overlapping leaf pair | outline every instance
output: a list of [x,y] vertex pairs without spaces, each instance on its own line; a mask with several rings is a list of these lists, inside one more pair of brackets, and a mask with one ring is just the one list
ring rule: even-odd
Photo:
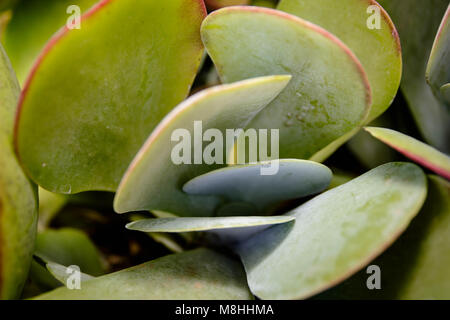
[[[282,0],[276,9],[248,6],[223,7],[207,16],[201,0],[175,0],[167,2],[144,0],[102,0],[83,15],[80,29],[61,28],[40,51],[49,35],[46,31],[33,41],[17,41],[17,34],[29,34],[22,29],[37,18],[33,2],[19,2],[6,31],[5,46],[24,86],[18,102],[13,144],[23,169],[34,182],[51,192],[69,194],[87,191],[115,191],[114,208],[119,213],[139,211],[169,212],[173,217],[141,220],[130,223],[127,228],[147,232],[207,232],[209,244],[223,245],[240,256],[245,268],[247,279],[239,261],[205,248],[161,258],[139,266],[96,278],[84,276],[82,290],[57,289],[39,297],[43,299],[128,299],[132,298],[239,299],[253,298],[280,299],[306,298],[330,288],[360,270],[395,241],[421,209],[427,195],[427,178],[417,165],[399,162],[382,165],[343,185],[327,191],[281,215],[275,216],[288,201],[318,194],[328,187],[332,178],[331,170],[320,163],[391,105],[400,84],[402,68],[400,40],[390,16],[373,0]],[[253,164],[226,165],[235,146],[224,144],[220,164],[175,164],[170,157],[176,143],[171,139],[174,131],[184,129],[194,136],[194,121],[201,121],[204,131],[215,128],[225,137],[227,129],[279,129],[279,147],[278,172],[273,175],[261,175],[259,170],[267,164],[261,157]],[[449,156],[399,133],[379,128],[366,128],[369,132],[423,165],[449,179]],[[445,17],[430,60],[428,76],[437,98],[445,103],[447,76],[439,71],[448,62]],[[212,60],[223,84],[200,91],[186,99],[202,61],[204,49]],[[435,204],[427,204],[422,215],[432,214],[449,221],[448,182],[432,176],[430,194]],[[405,287],[404,296],[415,298],[444,297],[450,294],[446,287],[450,280],[424,293],[414,283],[422,275],[423,267],[419,267]],[[62,282],[61,265],[75,262],[38,252],[48,270]],[[65,22],[59,9],[63,4],[55,2],[48,13],[48,31]],[[426,246],[431,246],[445,230],[441,224],[429,228]],[[367,23],[369,5],[379,16],[379,28],[370,28]],[[10,109],[16,105],[18,87],[4,92]],[[420,285],[431,286],[446,275],[438,272]],[[431,253],[421,250],[422,262],[435,266]],[[94,1],[78,1],[84,10]],[[48,218],[57,210],[50,206]],[[32,251],[22,249],[28,259]],[[12,141],[12,129],[5,134]],[[30,206],[26,212],[36,218]],[[5,61],[4,76],[10,66]],[[24,275],[15,278],[23,282]]]

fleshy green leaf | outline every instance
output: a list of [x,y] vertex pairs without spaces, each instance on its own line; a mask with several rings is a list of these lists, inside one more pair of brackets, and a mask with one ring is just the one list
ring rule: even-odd
[[235,217],[188,217],[166,218],[158,218],[144,219],[132,222],[126,225],[127,229],[145,232],[182,232],[205,231],[220,229],[239,228],[249,228],[261,226],[267,226],[275,224],[280,224],[292,221],[296,217],[281,216],[259,217],[254,216],[244,217],[237,216]]
[[220,299],[224,300],[239,299],[253,299],[246,283],[244,270],[239,263],[223,255],[207,249],[198,249],[192,251],[171,255],[134,267],[93,279],[87,282],[81,283],[81,290],[70,290],[66,288],[59,288],[36,298],[41,300],[60,299],[106,299],[110,300],[123,299],[155,300],[153,299],[190,300]]
[[425,78],[426,68],[433,42],[441,20],[448,6],[448,0],[379,0],[378,2],[388,11],[398,31],[401,40],[404,66],[401,87],[417,124],[426,141],[445,153],[450,153],[450,125],[450,114],[447,109],[434,95]]
[[[228,201],[250,203],[256,207],[258,213],[265,214],[269,212],[284,200],[290,200],[307,196],[321,192],[329,186],[332,176],[332,172],[325,166],[311,161],[291,159],[283,159],[283,160],[244,165],[238,165],[216,170],[197,177],[184,184],[183,189],[186,193],[196,195],[215,195],[223,197]],[[263,170],[271,170],[266,165],[277,166],[278,170],[275,174],[267,175],[262,175]]]
[[17,117],[15,142],[21,162],[32,179],[49,191],[60,193],[74,193],[90,190],[115,191],[126,168],[147,137],[163,117],[188,94],[203,52],[199,34],[200,24],[205,14],[203,4],[197,0],[176,0],[165,2],[154,0],[113,1],[103,0],[81,18],[81,29],[63,29],[49,41],[34,67],[22,93]]
[[46,189],[39,188],[38,192],[39,196],[39,213],[38,226],[39,230],[43,230],[48,227],[51,221],[60,210],[65,206],[69,199],[67,196],[50,192],[45,190]]
[[384,128],[366,127],[365,130],[369,132],[374,137],[385,143],[409,158],[448,179],[450,179],[450,157],[445,154],[422,142],[399,132],[389,129]]
[[426,71],[426,77],[438,99],[442,99],[442,101],[446,103],[448,110],[450,110],[450,101],[445,91],[447,89],[440,89],[442,87],[450,82],[450,5],[449,5],[440,26],[433,44]]
[[40,256],[45,257],[49,261],[55,262],[64,265],[78,265],[83,273],[84,272],[96,276],[103,274],[103,268],[101,264],[101,259],[99,253],[86,234],[79,230],[68,228],[62,228],[64,229],[52,230],[47,230],[39,234],[38,235],[36,241],[36,251]]
[[127,224],[127,229],[145,232],[196,232],[203,231],[208,233],[212,242],[224,244],[228,244],[241,241],[256,233],[261,231],[273,225],[281,224],[293,221],[296,217],[280,216],[261,217],[253,216],[232,216],[228,217],[182,217],[174,218],[144,219]]
[[[203,156],[202,139],[202,133],[197,137],[199,130],[194,130],[195,121],[200,121],[203,132],[211,128],[219,130],[222,138],[226,139],[226,129],[242,128],[259,112],[283,90],[291,76],[269,76],[211,88],[198,93],[182,103],[167,116],[153,132],[130,165],[128,170],[122,180],[114,201],[114,208],[119,213],[131,211],[146,210],[157,210],[170,212],[174,214],[186,216],[211,216],[220,203],[220,198],[208,196],[192,196],[185,193],[181,190],[182,185],[192,178],[204,173],[219,168],[217,164],[208,165],[201,159],[202,164],[175,164],[172,157],[178,145],[183,144],[189,149],[183,152],[189,153],[188,160],[193,162],[197,150],[201,150],[198,155]],[[178,138],[180,142],[172,141],[172,137],[175,130],[183,130],[189,136]],[[230,148],[227,143],[223,142],[223,154],[222,161],[225,165],[226,156]]]
[[19,86],[9,61],[2,47],[0,46],[0,164],[0,299],[14,299],[19,297],[27,276],[31,261],[35,238],[37,223],[37,191],[35,186],[30,182],[22,171],[13,151],[12,140],[13,123],[15,108],[20,90]]
[[81,12],[85,11],[99,0],[26,0],[21,2],[15,6],[13,14],[8,24],[4,34],[4,39],[5,49],[11,58],[12,65],[17,74],[20,83],[24,83],[26,78],[29,73],[34,62],[43,48],[45,44],[57,30],[65,24],[73,12],[67,13],[69,6],[76,5],[79,7]]
[[450,184],[442,178],[435,176],[429,176],[428,183],[428,194],[427,199],[421,211],[413,221],[404,234],[382,255],[370,264],[380,267],[381,285],[381,290],[368,290],[366,283],[369,276],[365,269],[360,272],[338,286],[317,297],[323,299],[410,299],[419,300],[450,299],[450,281],[448,269],[450,262],[450,206]]
[[[36,241],[36,246],[35,251],[37,256],[43,260],[47,264],[51,262],[66,266],[77,265],[82,273],[97,276],[102,275],[104,272],[99,253],[88,237],[82,232],[78,230],[69,228],[64,228],[57,230],[46,230],[38,234]],[[36,262],[33,262],[31,270],[31,278],[42,287],[53,288],[60,285],[59,280],[55,281],[54,276],[49,273],[45,268]]]
[[[47,269],[52,275],[56,279],[62,284],[64,285],[68,282],[67,281],[71,274],[67,272],[68,268],[68,267],[62,265],[57,263],[51,262],[47,262],[46,267]],[[80,275],[80,281],[83,282],[91,280],[95,278],[87,274],[81,272]]]
[[357,271],[387,248],[406,228],[423,204],[426,194],[426,180],[423,171],[418,167],[409,163],[389,163],[372,170],[348,183],[332,189],[295,209],[287,214],[296,217],[295,223],[276,226],[255,235],[240,245],[237,249],[244,263],[250,288],[257,297],[264,299],[288,299],[309,297],[338,283]]
[[[172,252],[175,253],[183,252],[184,250],[183,246],[179,242],[177,238],[176,240],[176,235],[167,233],[152,232],[148,232],[147,235],[152,238],[155,242],[159,243],[165,247]],[[146,219],[146,215],[134,214],[130,216],[130,221],[132,222],[144,219]]]
[[275,10],[259,7],[229,7],[215,11],[204,20],[201,30],[203,42],[216,67],[223,82],[231,82],[252,77],[273,74],[292,74],[292,80],[281,94],[249,123],[248,128],[280,129],[280,158],[309,158],[335,140],[362,124],[369,112],[371,101],[371,91],[365,72],[357,58],[340,40],[321,28],[294,16]]
[[[371,121],[382,113],[388,108],[395,96],[400,84],[402,67],[401,48],[397,32],[389,16],[376,2],[369,0],[282,0],[278,5],[277,9],[297,16],[320,26],[338,37],[354,52],[362,64],[367,74],[373,93],[373,101],[371,111],[366,123]],[[376,26],[375,21],[370,21],[371,15],[376,14],[376,7],[379,11],[380,25]],[[372,12],[367,10],[372,4]]]
[[[276,8],[280,10],[297,16],[320,26],[340,39],[353,51],[363,66],[371,86],[373,99],[370,113],[365,123],[369,123],[383,113],[391,104],[396,94],[400,84],[402,68],[401,46],[397,31],[386,11],[375,2],[370,0],[282,0]],[[323,161],[360,130],[358,128],[339,138],[315,155],[311,159],[319,162]],[[377,26],[376,18],[379,18],[379,26]]]

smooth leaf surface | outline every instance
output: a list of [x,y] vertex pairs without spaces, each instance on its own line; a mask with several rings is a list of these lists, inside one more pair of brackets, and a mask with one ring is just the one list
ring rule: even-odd
[[448,110],[450,110],[450,102],[445,92],[441,91],[441,87],[450,82],[450,9],[450,5],[449,5],[436,35],[427,66],[426,73],[427,80],[431,86],[437,98],[442,100],[447,106]]
[[[151,232],[150,232],[146,234],[156,242],[159,243],[165,247],[170,251],[174,253],[184,252],[183,244],[180,243],[180,239],[175,237],[177,236],[176,235],[167,233]],[[132,222],[144,219],[146,219],[146,216],[137,214],[135,214],[130,217],[130,221]]]
[[[215,87],[199,92],[182,103],[167,116],[153,132],[130,165],[122,180],[114,201],[114,209],[119,213],[142,210],[157,210],[169,212],[173,214],[187,216],[211,216],[221,202],[220,198],[209,196],[194,196],[184,193],[181,188],[184,183],[197,176],[225,165],[230,146],[223,142],[221,160],[223,164],[205,164],[204,159],[200,159],[200,164],[194,164],[195,149],[200,150],[199,156],[203,158],[203,146],[208,145],[202,141],[202,134],[197,138],[198,130],[194,130],[194,121],[200,121],[203,132],[212,129],[217,129],[224,139],[226,138],[226,129],[233,129],[242,128],[259,112],[283,90],[291,76],[268,76]],[[188,147],[187,153],[191,164],[175,164],[172,157],[174,151],[181,142]],[[189,137],[183,137],[173,141],[172,136],[175,131],[183,129],[188,132]]]
[[82,272],[96,276],[100,275],[104,273],[99,252],[89,238],[85,233],[76,229],[68,228],[61,228],[63,229],[53,230],[50,229],[38,234],[36,241],[36,253],[50,261],[64,265],[78,265]]
[[432,46],[441,21],[448,6],[448,0],[379,0],[378,2],[386,9],[393,21],[399,33],[401,40],[404,66],[401,87],[416,122],[426,141],[443,152],[450,153],[450,125],[450,114],[447,109],[434,95],[425,78],[426,69]]
[[420,141],[399,132],[390,129],[371,127],[366,127],[365,130],[369,132],[374,137],[380,140],[414,161],[450,180],[450,157],[430,146]]
[[277,162],[278,170],[275,174],[267,175],[261,174],[267,165],[275,166],[275,163],[266,162],[244,165],[237,165],[213,171],[197,177],[187,182],[182,188],[186,193],[196,195],[215,195],[223,197],[228,201],[250,203],[256,207],[258,213],[265,214],[285,200],[289,200],[308,196],[322,191],[329,186],[332,176],[332,172],[325,166],[311,161],[291,159],[282,159]]
[[0,178],[0,299],[15,299],[19,297],[27,276],[33,253],[37,222],[37,191],[35,186],[30,182],[22,171],[13,151],[12,140],[13,123],[16,103],[20,90],[17,80],[12,69],[8,57],[0,45]]
[[[32,270],[34,267],[34,272],[36,272],[38,267],[45,266],[46,270],[50,273],[53,278],[49,277],[48,273],[42,268],[39,268],[39,286],[43,285],[42,279],[46,281],[44,285],[44,290],[52,289],[57,287],[61,285],[67,285],[67,281],[73,272],[67,272],[69,267],[48,260],[46,257],[36,254],[34,258],[32,265]],[[80,282],[87,281],[96,278],[82,272],[80,272]],[[32,276],[36,276],[36,273],[31,273]]]
[[335,140],[362,124],[369,113],[371,102],[371,92],[366,73],[356,57],[345,44],[331,34],[319,27],[294,16],[275,10],[259,7],[229,7],[215,11],[204,20],[201,30],[203,42],[217,69],[222,81],[226,83],[258,76],[273,74],[292,74],[292,80],[281,94],[249,123],[248,128],[263,129],[280,129],[280,158],[297,158],[308,159]]
[[[66,285],[69,278],[71,274],[67,272],[68,268],[68,267],[62,265],[57,263],[52,262],[48,262],[46,265],[47,269],[52,275],[56,279],[61,283],[61,284]],[[87,274],[81,272],[80,275],[80,281],[83,282],[91,280],[95,278]]]
[[218,299],[227,300],[236,299],[243,300],[252,298],[246,283],[244,271],[240,263],[225,256],[207,249],[197,249],[192,251],[171,255],[134,267],[110,274],[82,283],[81,290],[70,290],[66,288],[59,288],[36,298],[41,300],[60,299],[92,299],[97,300],[101,299],[116,300],[116,299],[163,300],[169,299],[174,300],[202,300]]
[[450,262],[450,200],[450,183],[437,176],[428,176],[428,194],[426,202],[418,215],[414,219],[404,234],[384,253],[370,264],[379,266],[381,271],[381,290],[368,290],[366,284],[368,275],[365,269],[355,275],[340,285],[318,296],[319,299],[402,299],[425,300],[450,299],[450,280],[448,276],[448,266]]
[[85,233],[76,229],[68,228],[55,230],[49,229],[38,234],[36,241],[35,255],[44,261],[46,267],[33,260],[30,274],[32,279],[42,288],[54,288],[61,285],[61,279],[57,270],[51,266],[49,270],[48,263],[56,263],[63,266],[77,265],[82,273],[97,276],[102,275],[104,272],[99,252]]
[[5,31],[3,41],[5,49],[11,58],[12,65],[17,74],[20,83],[23,84],[41,50],[43,49],[46,43],[51,37],[55,33],[63,26],[74,12],[67,13],[69,6],[76,5],[79,7],[81,12],[84,12],[99,0],[26,0],[19,2],[15,7],[11,19],[8,23]]
[[295,223],[276,226],[255,235],[236,248],[244,263],[250,288],[255,295],[262,299],[288,299],[309,297],[338,283],[353,274],[386,249],[405,229],[420,209],[426,197],[426,180],[423,171],[413,163],[390,163],[381,166],[345,184],[327,191],[287,214],[296,217]]
[[[373,97],[372,107],[366,123],[371,121],[385,111],[390,105],[395,96],[400,84],[402,66],[402,62],[400,41],[396,29],[387,13],[375,1],[369,0],[281,0],[277,9],[297,16],[320,26],[335,35],[347,45],[356,55],[362,64],[367,74],[372,89]],[[379,10],[380,26],[375,25],[375,21],[370,19],[371,14],[368,10],[369,6],[375,6],[371,11],[373,15]]]
[[[299,17],[318,25],[339,38],[355,53],[365,70],[372,90],[372,104],[369,115],[365,121],[366,124],[378,117],[390,106],[399,88],[402,70],[401,46],[397,31],[386,11],[374,1],[370,0],[283,0],[278,4],[277,9]],[[311,160],[322,162],[338,149],[342,145],[358,132],[358,128],[339,138],[313,156]]]
[[199,33],[200,24],[205,14],[203,4],[197,0],[175,0],[168,2],[153,0],[103,0],[81,17],[82,28],[70,30],[65,27],[52,38],[43,51],[26,83],[21,96],[17,118],[15,142],[19,157],[29,176],[47,190],[59,193],[76,193],[90,190],[115,191],[128,165],[145,140],[162,118],[187,95],[198,68],[203,51]]
[[230,216],[226,217],[206,217],[208,218],[194,217],[162,218],[158,219],[144,219],[127,224],[127,229],[145,232],[168,232],[172,233],[196,232],[202,231],[208,233],[209,241],[218,244],[228,244],[241,241],[256,233],[261,231],[273,225],[281,224],[293,221],[295,217],[281,216],[260,217],[254,216]]
[[166,218],[157,218],[143,219],[126,224],[127,229],[145,232],[183,232],[206,231],[218,229],[239,228],[248,228],[260,226],[267,226],[275,224],[280,224],[292,221],[296,218],[294,217],[281,216],[259,217],[253,216],[247,217],[238,216],[234,217],[188,217]]

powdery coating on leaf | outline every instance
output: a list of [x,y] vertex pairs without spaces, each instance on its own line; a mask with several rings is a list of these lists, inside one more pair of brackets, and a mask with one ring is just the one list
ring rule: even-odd
[[[398,33],[392,21],[387,13],[376,1],[370,0],[282,0],[278,5],[277,9],[281,10],[317,24],[336,36],[346,44],[355,54],[361,62],[368,76],[371,85],[373,98],[371,111],[366,123],[377,117],[388,108],[395,96],[400,84],[402,67],[401,46]],[[379,29],[369,29],[368,20],[371,16],[366,10],[373,5],[379,9],[380,24]],[[346,23],[341,22],[346,19]]]
[[372,96],[368,78],[360,62],[347,46],[333,35],[318,26],[286,13],[271,9],[254,7],[242,7],[238,6],[220,9],[212,13],[203,21],[201,31],[203,41],[224,82],[231,82],[262,75],[288,73],[293,75],[293,79],[284,91],[248,125],[248,128],[280,128],[280,157],[307,159],[336,139],[362,124],[369,114]]
[[316,298],[321,299],[333,299],[366,300],[370,299],[383,300],[433,300],[450,298],[450,279],[448,275],[448,266],[450,262],[450,208],[450,183],[443,178],[429,174],[427,198],[420,212],[413,220],[408,228],[396,242],[378,258],[370,263],[370,265],[378,265],[381,271],[381,290],[367,290],[367,284],[368,274],[365,268],[341,284],[325,292]]
[[198,195],[215,195],[225,197],[227,201],[250,203],[253,204],[260,214],[270,214],[274,208],[283,201],[295,199],[308,196],[322,191],[329,186],[332,176],[332,172],[326,166],[312,161],[293,159],[281,159],[275,161],[278,170],[275,174],[269,175],[261,175],[261,171],[263,167],[269,165],[274,166],[274,163],[266,162],[244,165],[235,165],[212,171],[197,177],[189,181],[183,186],[183,190],[189,194]]
[[193,217],[167,218],[163,218],[145,219],[132,222],[126,225],[127,229],[145,232],[180,232],[203,231],[219,229],[240,228],[249,228],[259,226],[265,226],[289,222],[295,220],[295,217],[279,216],[262,217],[252,216],[250,217],[211,217],[207,218]]
[[[242,6],[233,6],[233,7],[221,9],[214,12],[209,15],[206,19],[211,19],[217,14],[222,14],[235,11],[247,11],[259,13],[263,13],[277,15],[283,18],[291,20],[319,33],[325,37],[330,39],[342,48],[354,63],[356,68],[362,79],[366,88],[366,101],[368,106],[370,106],[372,101],[371,88],[366,74],[361,64],[358,59],[350,49],[336,37],[322,28],[309,22],[291,15],[283,12],[262,7]],[[203,24],[205,24],[206,18]]]
[[332,286],[349,277],[386,249],[406,228],[423,204],[426,194],[426,180],[423,171],[412,163],[390,163],[381,166],[345,184],[325,192],[287,214],[296,216],[296,224],[275,226],[252,237],[237,248],[247,271],[249,286],[255,295],[263,299],[282,299],[307,298]]
[[222,200],[216,196],[192,196],[185,193],[180,189],[183,183],[199,175],[226,165],[226,155],[228,150],[225,142],[223,153],[224,159],[223,164],[205,164],[193,165],[187,164],[175,165],[172,160],[172,148],[177,145],[171,138],[174,130],[181,129],[188,130],[192,139],[194,121],[201,121],[203,131],[213,128],[219,130],[224,138],[226,129],[242,128],[259,112],[283,90],[291,77],[287,75],[262,77],[246,80],[232,84],[213,87],[202,91],[185,100],[174,109],[163,119],[144,144],[129,166],[121,181],[114,200],[114,209],[120,213],[141,210],[158,210],[186,216],[211,216]]

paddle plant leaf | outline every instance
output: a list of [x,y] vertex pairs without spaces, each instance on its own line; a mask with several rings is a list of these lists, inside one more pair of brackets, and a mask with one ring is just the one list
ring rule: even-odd
[[294,223],[272,227],[251,237],[236,248],[244,263],[250,288],[255,295],[262,299],[288,299],[309,297],[338,283],[353,274],[386,249],[406,228],[423,204],[426,194],[426,179],[422,170],[412,163],[389,163],[376,168],[350,182],[327,191],[288,213],[288,215],[297,217]]
[[226,83],[258,76],[273,74],[292,74],[292,79],[284,91],[249,123],[248,128],[279,129],[280,143],[280,158],[309,158],[335,140],[362,124],[368,115],[371,103],[371,92],[366,73],[356,57],[345,44],[324,29],[291,15],[276,10],[260,7],[237,6],[220,9],[210,14],[204,21],[201,28],[202,40],[222,79]]
[[[68,280],[74,271],[79,271],[76,269],[71,269],[73,270],[68,269],[71,267],[64,266],[60,264],[52,262],[47,262],[46,267],[53,277],[58,280],[61,284],[66,285]],[[83,282],[91,280],[95,278],[95,277],[89,275],[82,272],[80,272],[80,281]],[[68,272],[68,271],[72,271],[73,272]]]
[[[277,7],[277,9],[297,16],[320,26],[338,37],[354,52],[362,64],[367,74],[372,89],[373,99],[371,110],[366,123],[371,121],[385,111],[390,105],[396,94],[400,84],[402,66],[402,62],[400,41],[396,29],[386,11],[373,0],[345,0],[341,1],[329,0],[282,0]],[[379,26],[374,19],[370,19],[372,14],[379,13]]]
[[133,222],[126,225],[127,229],[145,232],[196,232],[203,231],[215,236],[210,238],[211,242],[223,244],[228,244],[241,241],[256,233],[261,231],[273,225],[286,223],[295,220],[295,217],[283,216],[257,217],[259,216],[229,216],[227,217],[181,217],[173,218],[145,219]]
[[448,6],[448,0],[379,0],[378,2],[387,10],[397,29],[401,40],[404,65],[401,88],[420,131],[426,141],[441,151],[450,153],[450,125],[450,112],[434,95],[432,90],[426,81],[425,76],[426,69],[434,39],[442,19]]
[[[64,266],[77,266],[80,272],[96,276],[104,274],[104,270],[99,252],[85,233],[76,229],[68,228],[64,228],[56,230],[49,229],[37,234],[35,254],[44,263],[40,263],[35,259],[32,264],[30,274],[31,278],[42,288],[48,289],[52,289],[61,285],[61,279],[64,279],[60,275]],[[65,273],[68,276],[72,273]]]
[[35,299],[48,300],[55,299],[59,300],[74,299],[106,299],[113,300],[117,299],[162,300],[168,299],[175,300],[210,300],[214,299],[229,300],[237,299],[242,300],[253,299],[246,283],[244,271],[240,263],[223,255],[207,249],[197,249],[195,250],[171,255],[127,269],[93,279],[82,284],[80,290],[70,290],[64,287],[39,296]]
[[[210,88],[202,91],[192,96],[177,107],[162,121],[145,143],[129,167],[121,182],[114,201],[114,209],[119,213],[142,210],[158,210],[184,216],[211,216],[221,202],[218,197],[210,196],[194,196],[186,194],[181,189],[184,183],[197,176],[222,166],[226,165],[227,154],[233,145],[234,140],[223,143],[224,139],[230,140],[226,133],[227,129],[235,130],[243,127],[259,112],[283,90],[290,79],[290,75],[262,77]],[[203,134],[214,129],[218,136],[213,139],[220,144],[217,151],[218,161],[208,164],[204,161]],[[189,156],[178,164],[179,145],[187,147],[182,153]],[[223,155],[218,155],[221,150]]]
[[[261,214],[265,214],[285,200],[290,200],[307,196],[321,192],[329,186],[332,176],[332,172],[325,166],[321,164],[306,160],[286,159],[275,161],[244,165],[236,165],[206,173],[191,180],[184,185],[183,189],[186,193],[196,195],[215,195],[223,197],[228,201],[233,202],[242,202],[251,203],[257,208],[257,212]],[[266,175],[261,174],[264,170],[268,170],[272,168],[274,174]]]
[[0,299],[14,299],[18,298],[25,282],[32,258],[37,224],[37,189],[27,178],[23,172],[14,154],[12,143],[12,134],[15,108],[20,91],[18,83],[5,52],[0,45],[0,176]]
[[450,262],[450,220],[450,183],[437,176],[429,175],[428,180],[428,194],[426,202],[420,212],[402,236],[388,250],[370,264],[379,267],[381,272],[382,290],[368,290],[366,284],[368,276],[366,268],[338,286],[318,296],[319,299],[404,299],[421,300],[450,299],[450,280],[448,276],[448,266]]
[[81,17],[81,29],[62,28],[48,43],[34,66],[22,92],[16,122],[15,144],[19,157],[29,176],[47,190],[59,193],[76,193],[90,190],[115,191],[126,168],[147,137],[163,117],[178,103],[186,97],[196,73],[203,51],[199,33],[200,24],[205,14],[202,2],[195,0],[177,0],[166,2],[154,0],[103,0]]
[[206,231],[220,229],[243,228],[248,228],[262,226],[267,226],[275,224],[281,224],[295,220],[295,217],[283,216],[260,217],[254,216],[247,217],[238,216],[234,217],[188,217],[166,218],[157,218],[143,219],[126,224],[127,229],[145,232],[185,232]]
[[68,266],[73,265],[78,265],[81,271],[94,276],[100,275],[104,273],[103,267],[101,263],[101,257],[98,251],[87,235],[83,232],[76,229],[68,228],[64,228],[56,230],[49,229],[38,234],[36,241],[36,247],[35,252],[41,257],[45,257],[47,261],[53,262]]
[[[316,24],[335,35],[347,45],[355,54],[363,66],[371,86],[373,98],[370,113],[365,123],[369,123],[383,113],[391,104],[399,88],[402,70],[401,46],[397,31],[386,11],[373,0],[345,0],[341,1],[327,0],[281,0],[276,9],[289,13]],[[359,131],[359,127],[349,133],[342,136],[313,156],[311,160],[322,162],[348,140]]]
[[431,170],[448,179],[450,179],[450,157],[430,146],[420,141],[394,130],[385,128],[367,127],[364,129],[377,139],[385,143],[399,152],[418,163]]
[[5,31],[3,41],[5,49],[11,58],[12,65],[17,74],[20,83],[24,83],[29,73],[34,62],[45,45],[52,35],[68,21],[71,15],[75,12],[71,6],[76,5],[80,9],[80,13],[85,11],[99,0],[27,0],[21,1],[15,6],[11,19],[8,23]]
[[450,112],[450,102],[446,94],[441,87],[450,82],[450,9],[450,5],[449,5],[436,35],[427,66],[426,73],[427,80],[431,86],[435,95],[445,103]]

